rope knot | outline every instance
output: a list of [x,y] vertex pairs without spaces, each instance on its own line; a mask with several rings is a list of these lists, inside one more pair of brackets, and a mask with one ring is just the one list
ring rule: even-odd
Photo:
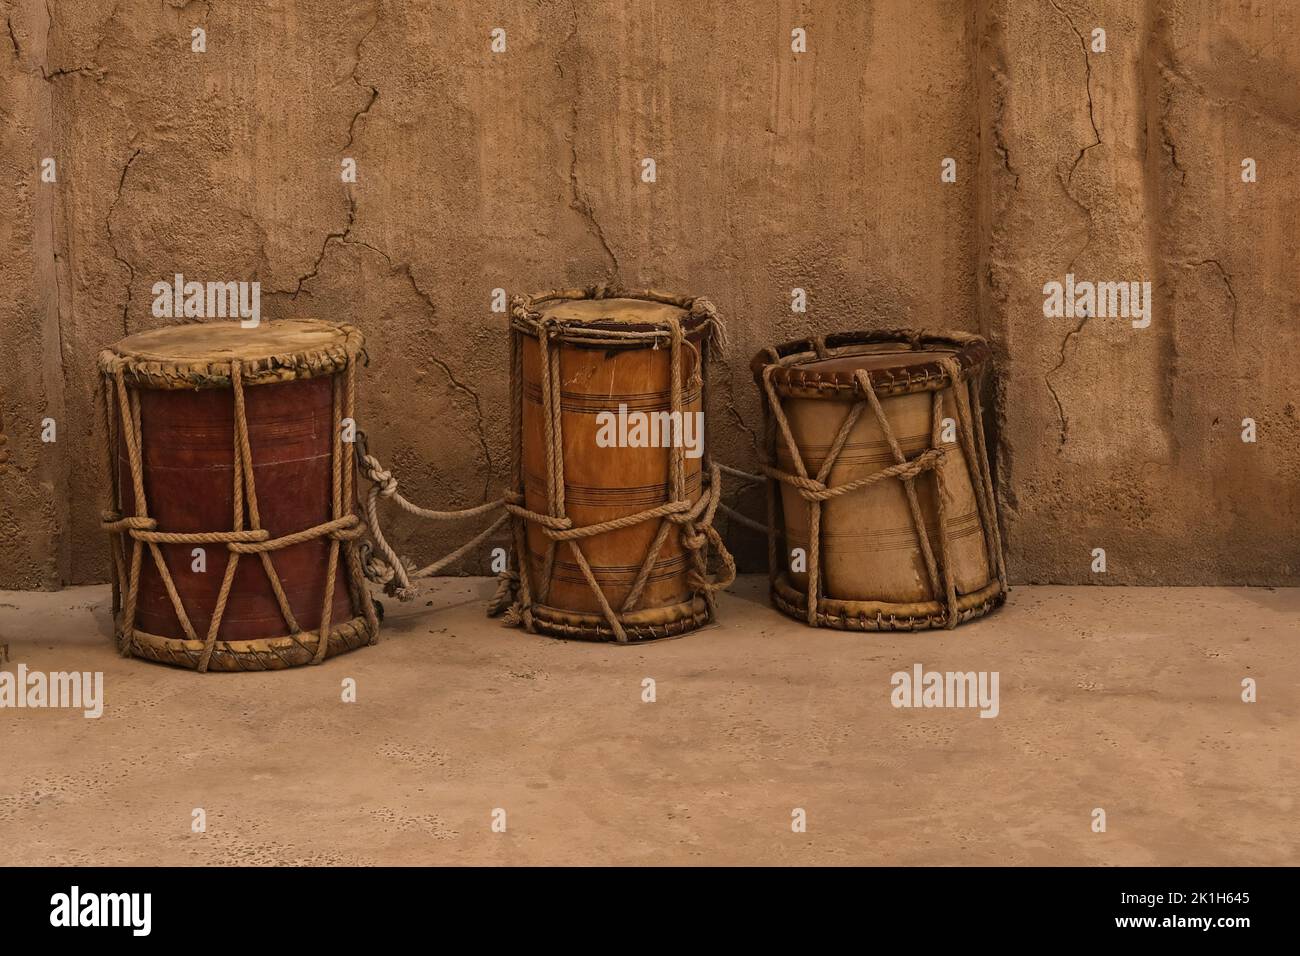
[[117,512],[104,511],[102,516],[101,527],[108,532],[156,531],[157,523],[155,519],[141,516],[131,516],[123,517]]
[[566,516],[562,517],[543,515],[530,512],[529,515],[542,526],[543,533],[554,540],[565,540],[564,533],[573,529],[573,521]]
[[328,532],[328,537],[342,541],[354,540],[365,534],[368,529],[356,514],[348,514],[337,520],[338,527]]
[[390,497],[396,493],[398,484],[391,472],[383,468],[379,462],[374,456],[367,454],[361,457],[361,469],[363,476],[377,486],[380,495],[384,497]]

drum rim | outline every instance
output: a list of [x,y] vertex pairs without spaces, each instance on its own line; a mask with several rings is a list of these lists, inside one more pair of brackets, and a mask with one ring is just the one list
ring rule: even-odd
[[[943,601],[894,602],[879,600],[860,600],[836,598],[821,594],[817,600],[817,627],[839,630],[868,631],[907,631],[944,629],[946,625],[946,610]],[[976,590],[958,596],[959,624],[987,615],[1002,606],[1007,598],[1008,590],[994,572],[989,581]],[[769,594],[774,607],[789,617],[807,623],[807,592],[794,584],[786,572],[780,571],[770,583]]]
[[[216,641],[208,671],[245,671],[280,670],[310,665],[313,661],[314,644],[319,641],[319,629],[277,636]],[[114,638],[119,650],[129,650],[132,656],[192,670],[198,670],[204,641],[191,641],[181,637],[154,634],[135,628],[127,635],[120,611],[114,619]],[[376,643],[378,634],[372,630],[364,615],[356,614],[351,618],[331,626],[325,655],[326,659]]]
[[[679,323],[688,340],[698,340],[712,329],[721,329],[717,312],[710,300],[701,296],[680,296],[649,289],[631,290],[605,286],[554,290],[535,293],[515,294],[511,304],[512,328],[532,338],[538,338],[543,318],[537,306],[552,302],[613,299],[627,299],[659,303],[682,309],[685,314]],[[643,339],[630,339],[624,342],[574,334],[574,330],[594,332],[630,332],[639,333],[668,332],[668,324],[661,322],[578,321],[556,323],[558,331],[552,337],[574,347],[607,350],[613,348],[651,348],[655,344]]]
[[[364,337],[359,329],[350,323],[304,318],[265,321],[256,329],[245,330],[254,336],[262,328],[279,328],[289,324],[336,333],[330,344],[308,348],[289,349],[241,359],[243,384],[251,386],[331,375],[344,370],[359,358],[365,358]],[[164,326],[129,335],[99,352],[98,365],[101,374],[115,375],[120,372],[128,382],[137,386],[163,390],[215,388],[230,387],[232,359],[228,356],[168,358],[154,353],[132,351],[131,341],[146,333],[165,333],[172,329],[193,329],[194,323]],[[201,323],[226,328],[239,327],[239,322]]]
[[[622,622],[631,644],[639,644],[679,637],[714,623],[707,602],[697,593],[693,593],[684,600],[628,612]],[[614,633],[600,613],[574,611],[538,603],[531,608],[534,632],[551,638],[589,642],[617,643]]]
[[[911,346],[910,352],[925,352],[928,345],[951,351],[962,373],[981,367],[991,359],[992,351],[986,340],[980,336],[962,332],[892,329],[833,333],[820,340],[809,338],[788,341],[758,352],[749,364],[755,380],[761,386],[767,375],[779,396],[835,400],[866,397],[853,372],[812,370],[801,366],[833,356],[824,352],[838,350],[839,356],[851,356],[855,347],[878,344],[902,344]],[[939,390],[951,386],[951,378],[939,358],[929,362],[870,369],[868,373],[872,387],[880,396]]]

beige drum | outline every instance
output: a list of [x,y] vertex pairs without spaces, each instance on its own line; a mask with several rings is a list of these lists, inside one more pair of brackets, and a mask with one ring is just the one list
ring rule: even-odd
[[901,331],[844,334],[784,344],[756,355],[751,367],[763,394],[768,430],[772,599],[778,608],[815,626],[869,630],[949,627],[991,611],[1005,600],[1006,582],[980,404],[980,386],[990,363],[990,350],[982,338],[957,333],[935,334]]

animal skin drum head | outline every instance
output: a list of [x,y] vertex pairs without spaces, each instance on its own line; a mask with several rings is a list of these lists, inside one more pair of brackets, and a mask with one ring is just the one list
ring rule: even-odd
[[833,373],[840,372],[851,374],[858,369],[872,370],[910,367],[956,355],[956,350],[950,349],[929,348],[923,351],[914,351],[901,344],[880,344],[866,347],[849,354],[800,364],[802,368]]
[[255,361],[276,354],[317,352],[345,342],[346,334],[340,326],[316,320],[305,319],[268,322],[247,329],[237,322],[215,322],[159,328],[134,334],[118,342],[113,348],[120,354],[141,360],[186,364],[198,361]]
[[245,328],[238,322],[208,322],[168,326],[137,333],[123,339],[100,354],[100,369],[108,374],[119,367],[130,381],[146,387],[162,389],[220,387],[228,386],[231,361],[242,363],[245,385],[253,385],[330,375],[342,370],[362,353],[363,341],[360,331],[348,324],[309,319],[266,321],[255,327]]
[[787,342],[756,354],[750,368],[759,386],[768,376],[778,395],[829,400],[865,397],[855,375],[860,371],[866,371],[878,396],[933,390],[951,384],[943,363],[952,359],[963,374],[971,373],[987,364],[991,354],[987,343],[979,337],[960,333],[935,333],[889,330],[874,332],[850,332],[828,335],[817,345],[810,339]]
[[[514,297],[512,308],[515,329],[534,338],[543,323],[553,327],[551,335],[565,340],[579,348],[635,348],[639,345],[629,333],[665,333],[675,322],[693,342],[703,335],[719,336],[723,333],[713,306],[706,299],[671,296],[649,290],[605,294],[603,289],[567,289]],[[608,330],[616,335],[605,338],[592,334]]]
[[578,322],[598,324],[620,324],[649,325],[663,323],[671,319],[685,320],[687,314],[686,310],[670,304],[630,298],[610,298],[606,299],[575,299],[555,301],[542,305],[539,310],[542,317],[564,322]]

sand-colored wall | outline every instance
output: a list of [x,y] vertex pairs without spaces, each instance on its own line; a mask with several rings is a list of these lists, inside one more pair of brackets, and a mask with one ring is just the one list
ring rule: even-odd
[[[1296,142],[1300,132],[1300,31],[1290,4],[1031,0],[698,3],[681,0],[399,4],[342,0],[163,4],[148,0],[0,0],[0,327],[4,336],[0,413],[9,459],[0,478],[0,587],[37,587],[104,579],[107,560],[97,527],[104,485],[91,392],[95,352],[126,333],[153,327],[151,285],[169,277],[260,281],[264,315],[345,318],[366,331],[372,361],[363,381],[363,425],[410,497],[434,507],[462,507],[495,495],[509,471],[505,318],[490,309],[493,288],[516,292],[602,281],[710,296],[727,319],[732,347],[714,377],[711,437],[718,458],[751,467],[760,412],[746,365],[757,348],[814,331],[908,325],[981,331],[995,342],[1001,371],[999,467],[1012,575],[1018,581],[1090,582],[1091,549],[1106,548],[1109,583],[1296,583],[1300,574],[1300,440],[1297,436]],[[1072,270],[1082,278],[1152,281],[1155,299],[1152,325],[1043,318],[1042,285]],[[423,560],[442,542],[399,522],[395,541]],[[746,565],[758,567],[762,548],[746,530],[727,532]],[[1107,29],[1107,52],[1084,52],[1094,26]],[[56,157],[58,183],[40,182],[40,158]],[[1259,422],[1258,444],[1239,441],[1243,416]],[[791,288],[808,290],[808,314],[790,312]],[[1239,181],[1244,156],[1258,160],[1259,183]],[[57,418],[58,442],[40,442],[40,419]],[[807,29],[808,52],[790,51],[791,28]],[[358,183],[339,182],[344,157],[357,160]],[[492,28],[507,30],[506,53],[489,51]],[[957,160],[957,183],[939,181],[944,157]],[[206,29],[207,53],[191,53],[192,28]],[[640,181],[642,158],[655,158],[657,183]]]
[[[1105,548],[1108,582],[1293,584],[1300,580],[1300,368],[1296,361],[1300,339],[1300,179],[1296,174],[1300,129],[1300,8],[1288,3],[1171,2],[1079,4],[1046,1],[986,5],[982,35],[997,54],[980,62],[993,94],[983,99],[985,142],[1002,143],[1003,168],[990,161],[981,311],[1004,355],[1002,491],[1016,578],[1031,581],[1088,581],[1090,549]],[[1143,330],[1116,319],[1044,319],[1042,285],[1070,271],[1081,279],[1151,281],[1152,323]],[[1084,53],[1098,25],[1106,29],[1107,53]],[[1257,160],[1258,182],[1242,183],[1244,158]],[[1257,443],[1242,442],[1244,418],[1257,422]]]

